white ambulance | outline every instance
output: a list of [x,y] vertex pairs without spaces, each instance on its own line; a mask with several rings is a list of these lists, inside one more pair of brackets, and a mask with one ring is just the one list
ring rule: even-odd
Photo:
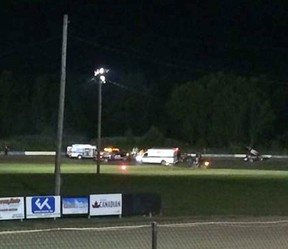
[[141,163],[139,164],[146,163],[156,164],[169,165],[178,163],[180,152],[179,148],[150,148],[152,149],[148,149],[143,155],[137,155],[136,158],[136,162]]
[[66,153],[68,157],[72,158],[76,158],[80,159],[85,158],[94,158],[96,155],[96,146],[95,146],[88,144],[74,144],[71,146],[67,146],[67,150]]

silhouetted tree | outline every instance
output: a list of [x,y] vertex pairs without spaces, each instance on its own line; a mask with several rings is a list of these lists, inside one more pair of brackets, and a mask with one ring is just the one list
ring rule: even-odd
[[270,131],[273,127],[274,115],[270,105],[269,99],[263,88],[262,79],[258,78],[247,78],[231,74],[216,73],[185,84],[176,88],[167,103],[168,110],[171,118],[178,123],[178,131],[181,137],[192,144],[197,144],[201,143],[204,146],[229,146],[233,144],[246,143],[253,144],[262,142],[271,135]]

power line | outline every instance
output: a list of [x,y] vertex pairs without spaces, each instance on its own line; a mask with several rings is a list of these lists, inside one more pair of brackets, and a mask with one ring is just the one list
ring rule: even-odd
[[[124,85],[114,81],[107,79],[105,80],[112,85],[122,89],[126,91],[133,92],[131,93],[136,93],[136,94],[148,97],[151,97],[151,94],[145,93],[147,92],[143,90],[141,91],[137,91],[137,90]],[[97,83],[97,79],[94,77],[92,77],[89,81],[89,83],[94,82],[96,81]]]
[[[224,50],[228,49],[237,50],[259,50],[268,51],[266,50],[274,51],[279,50],[277,51],[282,51],[286,52],[287,48],[285,45],[286,41],[282,40],[282,41],[277,40],[277,42],[282,44],[281,46],[279,43],[279,46],[270,44],[272,46],[264,45],[260,45],[256,43],[264,39],[255,40],[252,44],[250,41],[248,45],[246,42],[241,42],[241,39],[236,41],[221,41],[216,39],[210,40],[212,39],[205,39],[205,36],[201,37],[198,36],[198,39],[190,39],[186,37],[182,36],[183,37],[177,36],[170,36],[157,33],[157,34],[150,31],[149,29],[150,33],[146,32],[141,32],[141,41],[145,40],[155,44],[159,43],[162,44],[175,46],[183,48],[187,47],[187,45],[192,46],[197,50],[201,47],[209,47],[218,48]],[[118,23],[118,27],[121,29],[126,30],[125,26]],[[110,25],[112,30],[115,30],[115,25]],[[83,33],[82,29],[82,35],[88,35]],[[109,24],[104,24],[109,27]]]
[[[187,66],[187,65],[192,63],[193,62],[184,61],[170,62],[155,58],[155,55],[149,54],[141,51],[134,48],[133,47],[129,53],[129,51],[125,51],[122,49],[109,46],[92,41],[76,36],[72,36],[74,39],[92,46],[99,48],[116,53],[123,55],[130,58],[132,56],[135,58],[148,61],[156,64],[172,68],[175,68],[188,71],[191,71],[191,67]],[[196,70],[194,65],[193,67],[193,72],[197,71],[202,72],[205,70]]]
[[115,86],[123,89],[127,91],[135,93],[140,95],[152,97],[150,96],[152,95],[145,93],[145,91],[138,91],[134,89],[128,87],[119,83],[109,80],[106,81],[108,82]]

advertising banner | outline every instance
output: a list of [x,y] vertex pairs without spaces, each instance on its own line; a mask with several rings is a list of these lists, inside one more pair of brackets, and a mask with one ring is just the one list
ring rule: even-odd
[[122,215],[122,194],[99,194],[95,195],[90,195],[90,200],[89,215],[92,216],[114,215]]
[[30,197],[26,197],[26,217],[27,219],[38,218],[54,218],[59,217],[61,216],[60,207],[60,196],[34,196]]
[[24,219],[24,197],[6,197],[4,198],[0,198],[0,220],[5,220],[20,219]]
[[88,197],[62,197],[62,213],[63,215],[72,214],[88,214]]

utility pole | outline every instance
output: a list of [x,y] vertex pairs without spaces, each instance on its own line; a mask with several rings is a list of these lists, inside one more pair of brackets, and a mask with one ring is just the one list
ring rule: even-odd
[[55,195],[60,195],[61,189],[61,152],[62,146],[63,128],[64,112],[65,94],[66,72],[66,62],[67,42],[68,20],[68,16],[66,13],[63,18],[63,27],[62,48],[61,70],[60,91],[59,100],[58,121],[57,142],[57,148],[55,160],[55,172],[54,170],[55,178]]
[[98,130],[97,147],[97,174],[100,174],[100,160],[101,142],[101,132],[102,114],[102,81],[99,77],[98,99]]

